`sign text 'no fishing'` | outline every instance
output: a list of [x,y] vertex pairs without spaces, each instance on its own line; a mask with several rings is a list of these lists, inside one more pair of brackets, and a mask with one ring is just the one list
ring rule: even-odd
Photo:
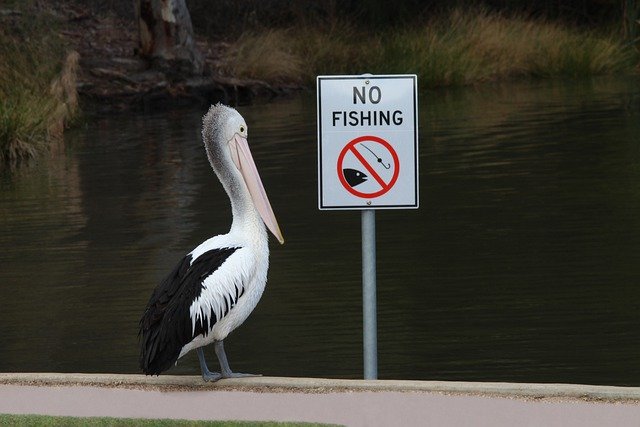
[[318,125],[318,165],[319,209],[418,208],[418,145],[417,122],[417,77],[413,75],[363,75],[359,76],[318,76],[317,81]]

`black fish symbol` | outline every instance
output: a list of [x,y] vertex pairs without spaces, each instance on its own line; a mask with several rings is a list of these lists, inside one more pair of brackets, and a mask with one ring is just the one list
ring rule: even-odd
[[343,171],[343,175],[348,184],[352,187],[354,187],[366,181],[368,176],[362,172],[354,169],[346,168]]

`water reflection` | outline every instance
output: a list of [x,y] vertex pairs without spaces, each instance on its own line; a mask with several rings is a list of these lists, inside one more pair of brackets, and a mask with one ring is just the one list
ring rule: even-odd
[[[572,83],[534,83],[426,93],[421,96],[420,188],[421,208],[416,211],[380,211],[378,217],[379,370],[381,378],[565,382],[640,385],[639,255],[640,233],[640,83],[625,79]],[[0,285],[3,295],[0,319],[0,371],[137,372],[137,321],[153,287],[183,254],[211,235],[226,232],[231,221],[227,198],[207,163],[198,132],[203,111],[182,111],[168,114],[102,117],[68,136],[67,152],[14,175],[2,175],[0,190]],[[317,211],[315,99],[310,95],[240,109],[249,124],[249,142],[287,242],[285,246],[273,244],[269,282],[262,301],[248,321],[228,338],[227,351],[235,369],[271,375],[361,377],[360,225],[358,212],[321,212]],[[172,373],[198,373],[195,356],[189,354]]]

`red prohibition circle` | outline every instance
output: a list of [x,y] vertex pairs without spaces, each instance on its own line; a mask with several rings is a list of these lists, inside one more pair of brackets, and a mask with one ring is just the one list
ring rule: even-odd
[[[337,164],[337,171],[340,182],[347,191],[356,196],[362,198],[369,199],[378,197],[388,192],[393,186],[397,180],[399,175],[400,167],[399,159],[397,154],[393,147],[385,140],[379,137],[369,135],[356,138],[352,140],[343,148],[338,157]],[[371,193],[365,193],[357,190],[350,186],[344,177],[342,170],[343,159],[349,150],[353,153],[368,171],[373,174],[376,179],[381,186],[381,190]],[[393,175],[389,183],[385,183],[377,174],[370,164],[363,159],[361,154],[356,151],[355,147],[357,144],[366,141],[372,141],[383,145],[390,153],[392,157],[394,166],[395,166]]]

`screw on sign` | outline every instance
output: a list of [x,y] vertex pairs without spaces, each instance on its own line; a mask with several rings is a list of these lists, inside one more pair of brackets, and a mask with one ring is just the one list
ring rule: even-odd
[[398,155],[390,143],[380,137],[368,135],[353,139],[343,148],[338,157],[337,164],[337,173],[342,186],[350,193],[360,198],[369,199],[378,197],[388,192],[394,185],[399,177],[400,165]]

